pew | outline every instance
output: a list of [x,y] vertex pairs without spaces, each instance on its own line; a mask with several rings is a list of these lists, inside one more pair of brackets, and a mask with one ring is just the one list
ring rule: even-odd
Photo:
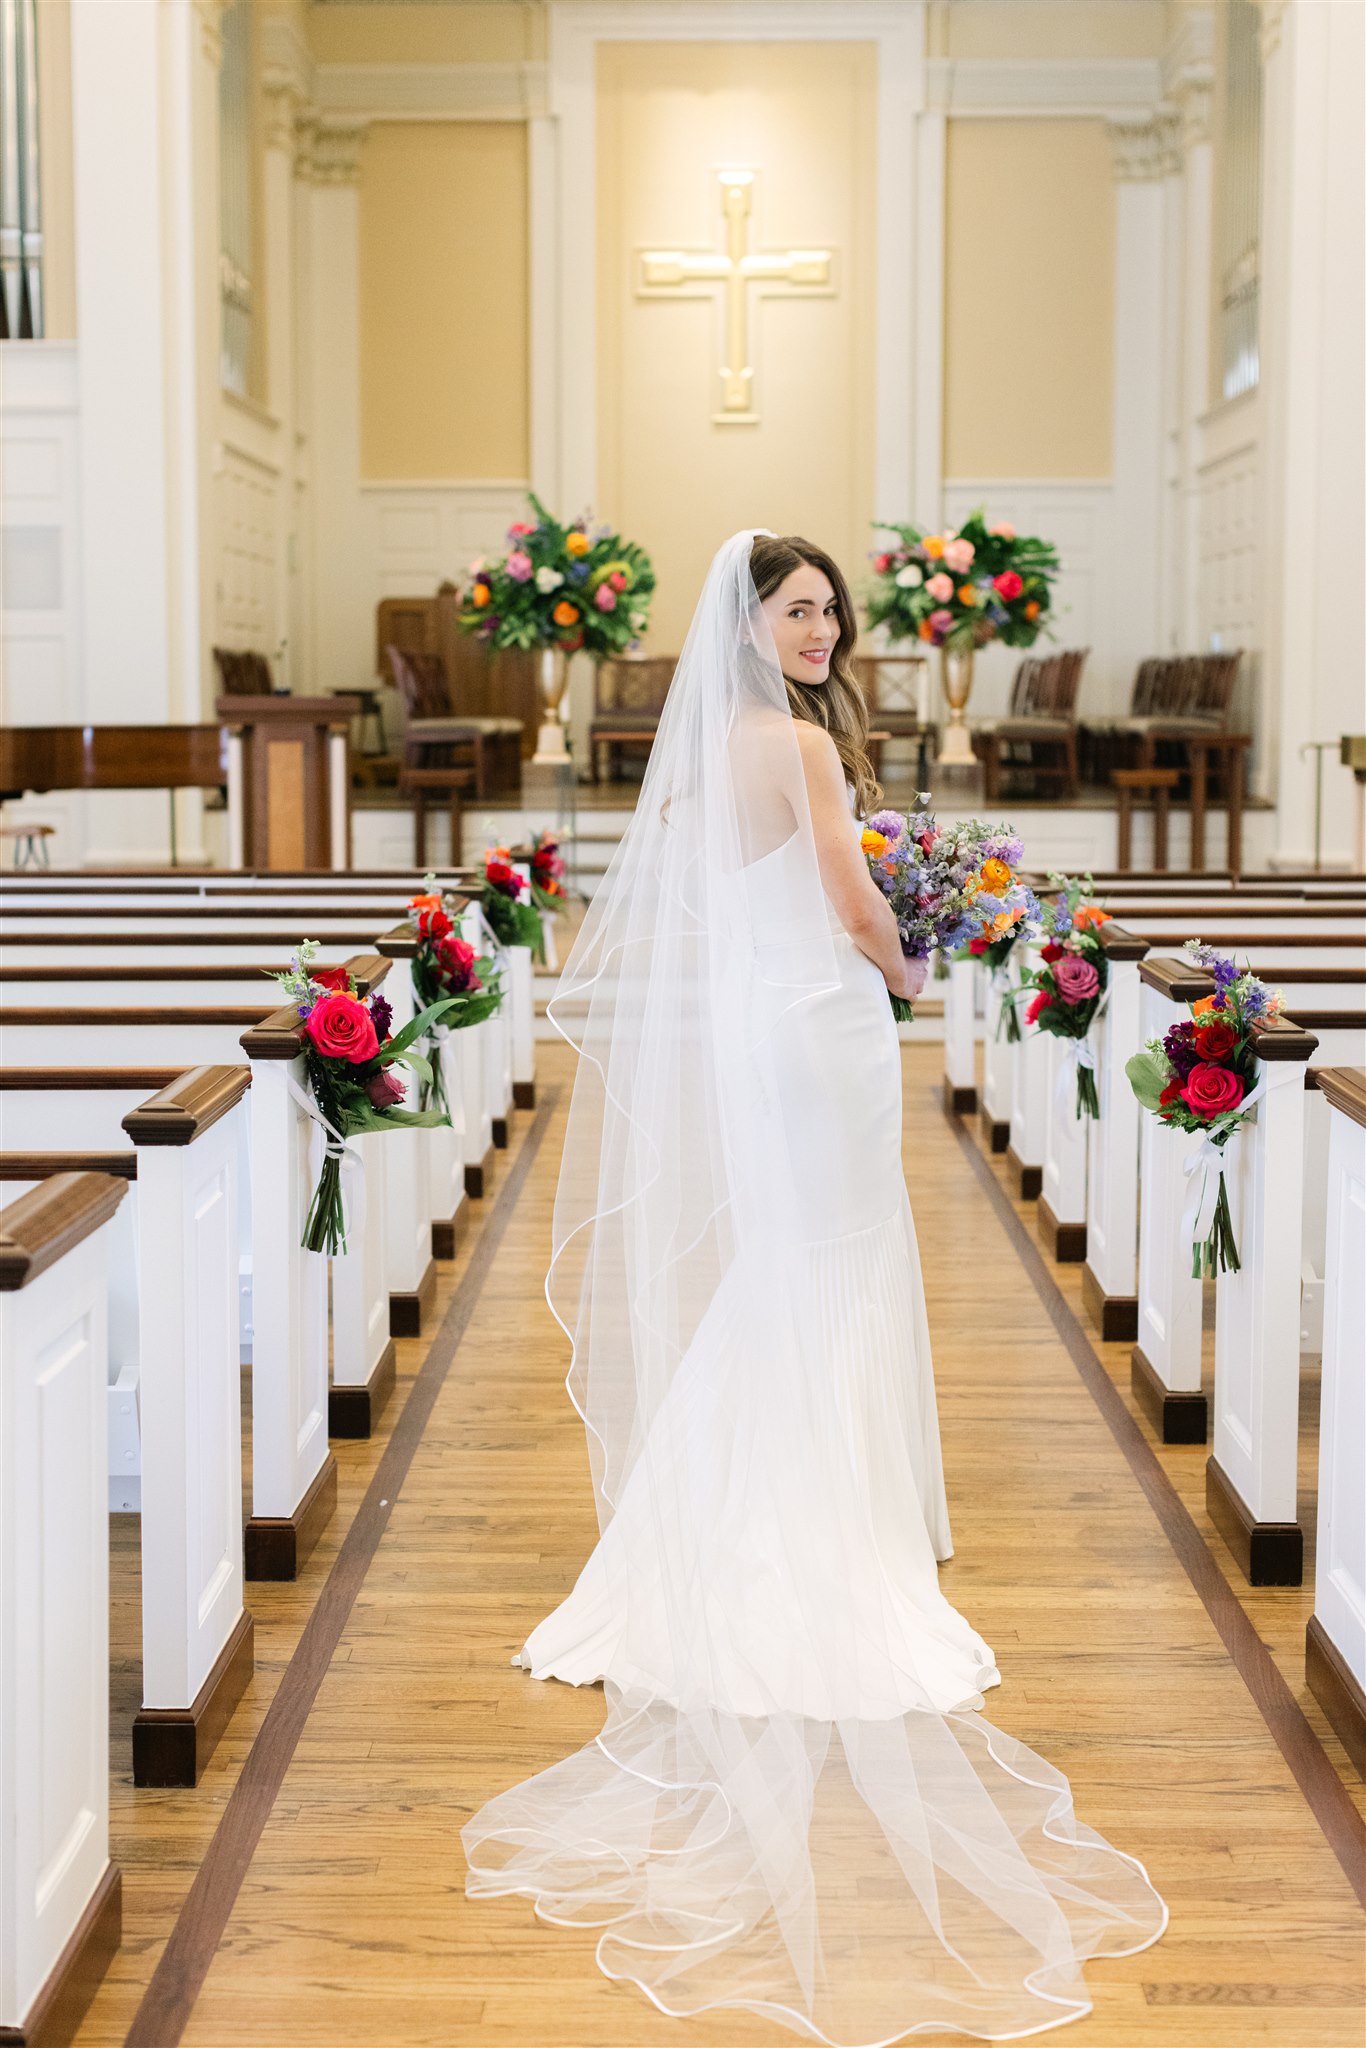
[[1321,1067],[1313,1076],[1330,1113],[1331,1129],[1326,1171],[1327,1209],[1314,1610],[1306,1629],[1306,1680],[1360,1773],[1366,1778],[1366,1617],[1362,1565],[1366,1552],[1366,1496],[1361,1477],[1361,1446],[1366,1440],[1366,1259],[1361,1255],[1366,1234],[1366,1069]]
[[108,1224],[128,1190],[125,1179],[93,1173],[71,1173],[45,1182],[10,1205],[0,1221],[0,1603],[0,1666],[5,1674],[5,1766],[0,1782],[0,2038],[18,2043],[71,2038],[121,1939],[121,1874],[109,1855],[108,1674],[109,1551],[105,1480]]

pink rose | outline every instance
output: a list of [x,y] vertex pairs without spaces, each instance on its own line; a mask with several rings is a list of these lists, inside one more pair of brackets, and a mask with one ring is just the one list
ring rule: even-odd
[[952,597],[954,588],[952,577],[940,571],[928,579],[925,586],[928,595],[941,605]]
[[507,531],[507,538],[512,539],[534,532],[535,528],[532,523],[519,521],[511,524]]
[[519,550],[515,550],[508,555],[506,565],[507,573],[515,580],[524,582],[529,580],[533,572],[533,566],[530,556]]
[[404,1085],[392,1068],[382,1068],[366,1083],[366,1094],[373,1107],[381,1110],[403,1105],[405,1098]]
[[962,538],[957,538],[946,542],[943,552],[943,559],[947,568],[957,574],[964,574],[971,568],[976,549],[972,543]]
[[953,615],[949,610],[937,609],[929,615],[928,622],[932,630],[942,633],[948,630],[953,624]]
[[342,992],[323,997],[314,1007],[303,1026],[319,1054],[357,1064],[372,1060],[379,1051],[378,1037],[369,1011],[363,1003]]
[[1052,972],[1059,995],[1064,1003],[1074,1006],[1089,1001],[1099,993],[1100,984],[1097,969],[1089,960],[1074,954],[1065,954],[1062,958],[1053,963]]
[[596,591],[594,595],[594,605],[602,612],[613,612],[617,606],[617,594],[608,584],[604,583]]
[[876,555],[873,560],[873,566],[876,573],[885,574],[891,569],[892,557],[889,553],[884,552]]
[[993,579],[994,587],[1002,599],[1009,602],[1019,597],[1023,589],[1022,579],[1015,570],[1005,570]]
[[1013,540],[1016,536],[1016,530],[1012,523],[1006,522],[1000,522],[990,527],[989,531],[991,535],[1007,540]]
[[1193,1066],[1181,1091],[1182,1098],[1196,1115],[1211,1120],[1238,1107],[1244,1093],[1244,1083],[1242,1077],[1229,1068],[1201,1062]]

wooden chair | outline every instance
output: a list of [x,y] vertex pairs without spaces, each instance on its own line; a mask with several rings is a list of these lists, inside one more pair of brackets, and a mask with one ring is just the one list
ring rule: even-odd
[[1005,718],[974,728],[973,746],[984,766],[984,800],[999,800],[1003,767],[1013,765],[1027,770],[1032,778],[1051,777],[1058,782],[1060,795],[1074,798],[1079,788],[1077,741],[1077,702],[1080,680],[1090,649],[1065,650],[1044,658],[1026,657],[1019,666],[1012,689],[1011,705]]
[[385,650],[393,681],[404,701],[407,717],[399,786],[412,793],[420,789],[444,789],[451,795],[470,787],[479,800],[486,801],[498,794],[519,792],[523,721],[508,717],[485,717],[452,713],[445,663],[438,653],[405,652],[392,645]]
[[221,694],[237,696],[271,695],[275,688],[269,661],[265,655],[252,650],[236,650],[214,647],[212,655],[220,680]]
[[[879,733],[876,742],[870,732],[870,752],[875,774],[881,776],[881,749],[887,740],[913,741],[917,747],[917,787],[928,787],[929,760],[935,749],[938,730],[928,712],[931,699],[927,686],[929,657],[920,653],[883,655],[858,655],[854,664],[867,704],[871,725]],[[927,716],[922,720],[920,709],[922,702],[926,705]]]
[[448,712],[455,717],[510,717],[519,720],[523,729],[522,753],[524,758],[534,750],[541,711],[534,650],[495,649],[460,627],[461,596],[453,584],[444,583],[433,596],[414,598],[390,597],[380,600],[376,612],[375,673],[385,682],[391,681],[390,646],[406,654],[438,655],[445,667]]
[[589,759],[593,782],[599,781],[599,748],[607,749],[609,780],[620,780],[622,753],[628,747],[650,751],[677,658],[672,656],[610,658],[599,663],[596,670],[594,711],[589,730]]

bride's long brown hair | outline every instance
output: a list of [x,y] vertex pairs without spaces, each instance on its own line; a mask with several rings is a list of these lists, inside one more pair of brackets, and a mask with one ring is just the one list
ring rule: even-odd
[[757,536],[751,546],[750,569],[759,601],[769,598],[788,576],[805,564],[822,571],[832,586],[840,632],[830,658],[828,679],[811,685],[783,677],[793,716],[818,725],[831,736],[848,780],[853,784],[855,811],[865,818],[877,808],[883,796],[866,749],[870,723],[867,705],[852,662],[858,629],[853,597],[841,569],[827,552],[799,536]]

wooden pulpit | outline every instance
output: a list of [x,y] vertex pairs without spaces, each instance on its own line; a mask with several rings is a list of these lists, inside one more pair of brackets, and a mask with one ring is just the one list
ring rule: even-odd
[[259,870],[345,869],[349,863],[349,774],[348,737],[355,701],[342,696],[228,695],[217,699],[216,711],[228,737],[229,866]]

